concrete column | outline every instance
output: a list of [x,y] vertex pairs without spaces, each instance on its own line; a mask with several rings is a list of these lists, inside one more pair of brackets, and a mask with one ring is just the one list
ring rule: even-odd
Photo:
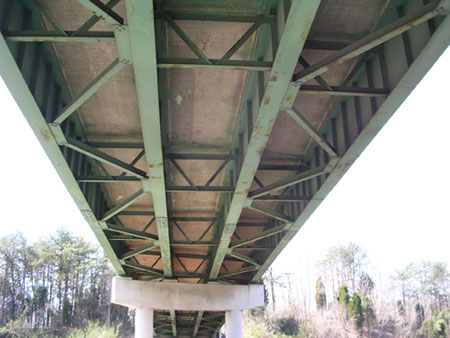
[[153,309],[149,308],[137,308],[135,316],[135,338],[153,338],[153,321],[154,313]]
[[235,338],[241,338],[242,336],[242,311],[240,310],[229,310],[231,311],[226,311],[226,337]]

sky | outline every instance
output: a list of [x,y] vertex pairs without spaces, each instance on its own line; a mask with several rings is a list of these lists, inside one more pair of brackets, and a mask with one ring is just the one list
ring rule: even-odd
[[388,277],[405,267],[408,263],[426,260],[439,261],[450,264],[450,219],[448,211],[450,207],[450,176],[448,172],[450,167],[449,146],[450,107],[447,102],[450,91],[448,80],[450,73],[450,46],[362,154],[276,260],[273,266],[277,273],[292,273],[296,271],[314,270],[317,261],[323,259],[330,247],[356,242],[366,251],[372,267],[379,277]]
[[[313,269],[316,261],[322,259],[330,247],[352,241],[365,249],[372,264],[380,274],[389,275],[411,262],[423,260],[436,260],[450,263],[450,221],[448,216],[450,185],[449,135],[450,117],[448,77],[450,73],[450,49],[449,47],[418,86],[316,211],[276,261],[273,268],[280,273]],[[31,242],[50,233],[63,226],[91,242],[96,242],[95,237],[70,196],[4,84],[0,80],[0,99],[3,119],[0,125],[0,147],[3,163],[0,167],[1,197],[0,209],[1,213],[0,237],[20,230]]]

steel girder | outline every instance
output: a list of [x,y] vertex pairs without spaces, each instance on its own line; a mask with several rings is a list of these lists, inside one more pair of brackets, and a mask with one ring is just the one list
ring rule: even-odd
[[219,276],[219,272],[243,208],[247,202],[246,198],[254,178],[265,147],[279,111],[284,94],[290,81],[313,20],[319,5],[320,1],[294,1],[291,5],[274,63],[264,94],[257,118],[241,168],[239,176],[222,232],[220,236],[220,243],[212,263],[210,278],[215,279]]

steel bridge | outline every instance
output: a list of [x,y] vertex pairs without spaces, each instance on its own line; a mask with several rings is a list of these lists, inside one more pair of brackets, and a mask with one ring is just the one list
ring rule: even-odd
[[[169,280],[181,285],[196,283],[199,287],[258,284],[266,270],[400,105],[450,43],[450,0],[248,0],[242,1],[180,0],[1,0],[0,5],[0,73],[71,195],[94,232],[119,276],[145,281],[146,285],[162,285]],[[152,326],[139,336],[215,337],[225,320],[225,313],[198,306],[192,308],[156,308],[147,315]]]

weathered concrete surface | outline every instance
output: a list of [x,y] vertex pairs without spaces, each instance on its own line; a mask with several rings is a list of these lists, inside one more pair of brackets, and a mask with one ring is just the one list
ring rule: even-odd
[[127,279],[128,278],[114,277],[112,285],[112,293],[111,300],[113,303],[133,308],[148,308],[164,310],[168,310],[193,311],[197,310],[204,311],[217,311],[242,310],[261,306],[264,304],[263,285],[234,285],[181,283],[161,282],[158,283]]
[[239,310],[234,310],[230,311],[226,311],[226,337],[241,337],[242,335],[242,312]]
[[137,309],[135,317],[135,338],[153,338],[153,331],[154,313],[153,309],[147,308]]

